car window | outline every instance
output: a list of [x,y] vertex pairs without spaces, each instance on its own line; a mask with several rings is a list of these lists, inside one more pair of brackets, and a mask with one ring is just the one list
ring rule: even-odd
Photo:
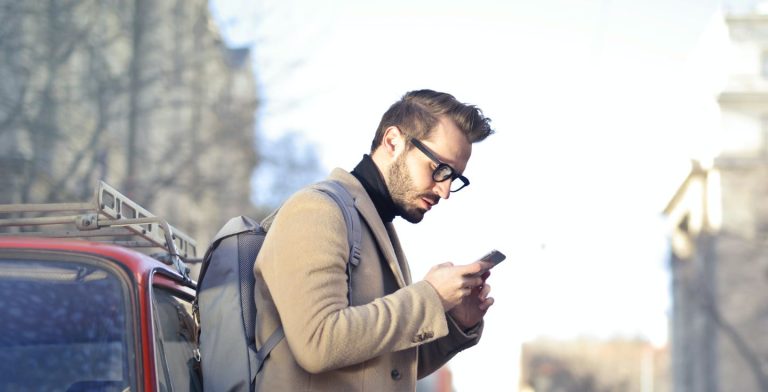
[[153,311],[154,317],[156,372],[160,391],[202,391],[199,375],[199,356],[197,356],[195,332],[196,325],[192,316],[192,306],[190,302],[181,298],[166,288],[153,286]]
[[28,260],[27,256],[10,257],[0,255],[0,391],[115,391],[136,390],[130,309],[126,279],[105,260],[78,259],[66,260],[50,255]]

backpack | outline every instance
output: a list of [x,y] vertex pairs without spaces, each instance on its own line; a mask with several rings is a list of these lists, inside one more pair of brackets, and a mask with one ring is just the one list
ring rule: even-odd
[[[197,287],[197,294],[194,305],[199,319],[199,341],[204,389],[208,391],[253,391],[256,374],[260,371],[271,350],[285,337],[282,326],[272,333],[260,349],[255,346],[256,310],[254,301],[255,279],[253,270],[256,257],[262,246],[275,211],[260,224],[245,216],[240,216],[230,219],[215,236],[203,259]],[[354,200],[347,190],[337,182],[329,180],[311,186],[329,195],[339,205],[346,223],[350,251],[347,267],[348,294],[352,289],[351,269],[359,264],[362,232],[359,214],[354,206]]]

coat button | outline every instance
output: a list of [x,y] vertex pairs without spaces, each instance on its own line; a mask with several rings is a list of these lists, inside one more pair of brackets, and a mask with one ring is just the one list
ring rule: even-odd
[[399,371],[397,369],[393,369],[391,372],[391,376],[393,380],[399,380],[401,379],[401,375]]

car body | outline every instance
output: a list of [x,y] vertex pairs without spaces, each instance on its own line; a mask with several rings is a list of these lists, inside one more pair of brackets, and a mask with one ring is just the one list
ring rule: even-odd
[[119,246],[80,240],[14,237],[0,239],[0,321],[0,391],[72,391],[76,390],[131,391],[200,390],[199,357],[196,351],[196,326],[192,312],[192,303],[195,293],[194,284],[166,264],[136,251]]

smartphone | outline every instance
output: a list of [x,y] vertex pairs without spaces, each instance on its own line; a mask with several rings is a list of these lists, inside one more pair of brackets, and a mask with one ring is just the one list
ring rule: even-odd
[[494,264],[494,266],[498,264],[502,261],[505,260],[506,256],[501,252],[497,250],[492,250],[480,259],[481,261],[485,261],[490,262]]

